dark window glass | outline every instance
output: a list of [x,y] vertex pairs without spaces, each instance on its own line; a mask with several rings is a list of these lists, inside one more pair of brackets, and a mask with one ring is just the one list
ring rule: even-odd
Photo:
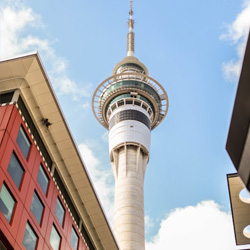
[[11,102],[14,92],[8,92],[10,93],[0,94],[0,104],[7,103]]
[[136,68],[142,72],[140,73],[144,73],[145,75],[145,73],[144,69],[140,66],[136,64],[132,63],[128,63],[121,65],[117,70],[117,72],[121,73],[120,72],[121,70],[125,68],[125,69],[128,68]]
[[23,241],[23,245],[25,246],[26,250],[35,250],[37,242],[38,237],[37,236],[32,228],[28,222],[27,222],[24,236]]
[[59,198],[57,198],[55,213],[57,218],[61,225],[63,225],[64,216],[65,212],[64,208]]
[[32,201],[30,211],[31,209],[31,211],[36,219],[39,225],[41,222],[42,215],[43,213],[44,207],[38,196],[36,192],[34,192]]
[[83,222],[81,229],[81,233],[83,236],[83,237],[89,248],[89,250],[96,250],[96,248],[94,246],[92,241],[89,236],[88,232],[85,227],[84,223]]
[[151,125],[149,118],[143,113],[139,111],[135,110],[123,110],[116,114],[112,117],[109,123],[109,129],[110,129],[115,125],[120,122],[126,120],[135,120],[140,122],[144,124],[150,129]]
[[161,104],[161,102],[160,97],[155,88],[150,85],[147,84],[139,81],[119,81],[114,84],[110,85],[108,85],[105,91],[103,91],[102,97],[105,101],[109,93],[117,89],[124,88],[122,89],[127,89],[131,87],[132,87],[136,89],[140,89],[145,91],[151,95],[155,100],[158,104],[160,108]]
[[40,165],[39,170],[38,176],[37,179],[38,182],[45,195],[46,195],[48,186],[49,179],[45,171],[42,166],[43,165]]
[[19,146],[22,152],[26,159],[27,159],[31,144],[22,126],[21,125],[17,138],[17,143]]
[[77,250],[78,244],[78,240],[79,238],[74,228],[75,227],[72,227],[71,238],[71,244],[74,250]]
[[14,207],[16,202],[12,195],[9,191],[6,185],[4,184],[3,184],[1,189],[0,196],[0,210],[4,215],[8,222],[12,221],[11,220],[12,215]]
[[54,225],[52,225],[52,228],[50,240],[50,245],[52,246],[53,250],[59,250],[60,247],[61,237],[58,232]]
[[22,167],[15,154],[13,152],[12,154],[9,165],[7,170],[8,172],[12,178],[18,189],[19,189],[20,185],[23,175],[24,171]]

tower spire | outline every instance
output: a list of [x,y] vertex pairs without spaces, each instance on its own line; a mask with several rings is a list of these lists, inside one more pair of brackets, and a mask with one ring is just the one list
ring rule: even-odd
[[127,56],[134,56],[134,34],[133,30],[134,26],[133,14],[132,5],[132,0],[130,0],[130,7],[129,16],[128,25],[129,31],[127,35]]

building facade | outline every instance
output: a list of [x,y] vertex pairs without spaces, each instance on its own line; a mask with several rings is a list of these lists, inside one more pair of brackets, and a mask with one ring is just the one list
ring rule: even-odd
[[235,100],[233,110],[228,136],[226,145],[226,149],[234,165],[237,172],[227,175],[233,220],[236,244],[241,245],[250,244],[250,167],[250,129],[249,125],[250,117],[250,48],[250,38],[248,37],[240,76]]
[[119,246],[122,250],[145,250],[144,209],[144,176],[149,158],[150,146],[151,130],[158,126],[166,116],[168,109],[168,97],[166,92],[159,82],[149,76],[148,70],[145,65],[134,56],[134,34],[133,29],[134,25],[132,5],[132,1],[130,1],[130,7],[128,25],[129,31],[127,37],[127,56],[115,66],[112,76],[102,82],[97,88],[93,96],[92,103],[92,108],[96,118],[105,128],[109,130],[109,153],[115,181],[115,201],[114,224],[114,233],[117,239]]
[[17,250],[50,250],[80,250],[119,249],[111,230],[80,155],[62,113],[39,57],[38,53],[33,53],[18,57],[0,61],[0,249]]

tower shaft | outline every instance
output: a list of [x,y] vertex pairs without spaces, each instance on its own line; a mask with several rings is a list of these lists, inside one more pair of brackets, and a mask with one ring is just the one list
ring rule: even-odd
[[115,181],[115,202],[114,225],[114,232],[119,244],[121,250],[145,250],[144,221],[144,194],[143,190],[144,176],[148,160],[148,154],[142,151],[141,146],[137,145],[125,144],[112,151],[113,161],[111,162]]
[[149,157],[149,152],[151,131],[147,124],[150,124],[149,114],[141,107],[133,105],[125,105],[118,108],[111,114],[109,122],[109,143],[111,163],[115,182],[115,202],[114,225],[114,232],[119,244],[120,250],[145,250],[144,219],[144,177]]

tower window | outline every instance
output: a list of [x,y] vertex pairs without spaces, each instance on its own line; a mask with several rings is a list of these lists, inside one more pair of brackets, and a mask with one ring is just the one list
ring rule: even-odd
[[36,191],[35,191],[33,195],[32,204],[31,202],[31,207],[30,209],[36,219],[39,225],[41,222],[42,216],[44,208],[44,206],[40,200],[40,199],[37,194]]
[[132,104],[134,102],[131,100],[126,100],[126,104]]
[[33,229],[29,223],[30,222],[27,222],[24,236],[23,240],[23,244],[26,249],[27,250],[35,250],[37,244],[37,240],[38,238],[36,234]]
[[2,186],[0,194],[0,210],[4,215],[8,222],[10,223],[12,216],[12,215],[14,208],[16,202],[12,195],[5,184],[5,182]]
[[43,168],[42,163],[39,168],[39,172],[38,175],[37,180],[44,194],[46,195],[49,181],[49,177],[47,175],[44,169]]
[[21,182],[23,176],[24,170],[21,165],[16,156],[14,152],[13,152],[11,157],[9,165],[7,170],[17,187],[19,190]]
[[16,139],[18,145],[26,159],[27,159],[29,152],[31,144],[22,126],[21,126],[17,137],[17,141]]
[[115,125],[120,122],[126,120],[135,120],[140,122],[147,126],[150,129],[151,126],[149,118],[143,113],[137,110],[123,110],[116,114],[110,119],[109,124],[109,129],[110,129]]
[[124,106],[124,100],[122,100],[118,102],[118,107],[122,106],[123,104]]

